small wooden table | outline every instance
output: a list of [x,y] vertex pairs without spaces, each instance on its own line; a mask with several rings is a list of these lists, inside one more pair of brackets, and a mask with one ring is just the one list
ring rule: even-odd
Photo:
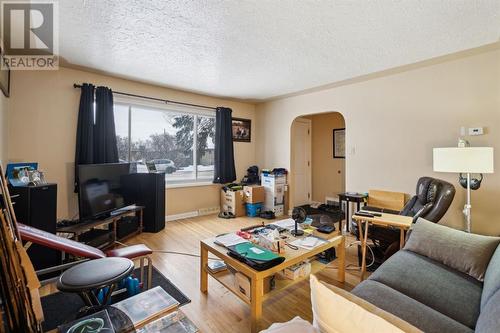
[[[258,332],[260,321],[262,314],[262,302],[275,295],[278,291],[288,287],[307,278],[307,277],[294,280],[276,280],[275,289],[267,293],[264,293],[264,279],[272,276],[288,267],[299,263],[335,246],[339,266],[337,278],[339,282],[345,282],[345,238],[337,233],[322,236],[327,242],[311,250],[307,250],[302,248],[295,250],[286,247],[285,253],[279,254],[287,258],[284,262],[267,270],[261,271],[254,270],[249,266],[231,257],[227,253],[227,249],[214,243],[215,238],[205,239],[200,242],[201,249],[200,272],[200,289],[203,293],[207,293],[208,289],[208,274],[218,281],[229,290],[251,307],[251,332]],[[250,301],[234,286],[232,274],[228,271],[219,272],[214,274],[207,270],[208,256],[209,252],[216,256],[238,271],[242,273],[250,279],[251,293]],[[311,264],[311,273],[315,273],[327,266],[315,260]]]
[[[366,271],[366,251],[368,231],[370,224],[386,227],[394,227],[400,229],[400,248],[403,248],[405,240],[405,231],[410,229],[413,221],[412,217],[393,214],[385,213],[376,213],[382,215],[380,216],[368,217],[364,216],[354,215],[351,217],[356,221],[358,225],[359,237],[361,242],[362,252],[361,280],[363,282]],[[362,229],[362,224],[365,223],[365,230]]]

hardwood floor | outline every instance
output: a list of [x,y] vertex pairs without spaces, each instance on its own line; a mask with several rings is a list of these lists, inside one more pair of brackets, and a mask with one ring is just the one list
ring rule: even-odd
[[[250,332],[250,308],[215,280],[209,276],[208,294],[201,293],[199,289],[199,254],[200,250],[199,241],[219,234],[236,230],[248,226],[260,223],[261,219],[243,217],[227,220],[218,218],[214,215],[211,215],[168,222],[166,228],[158,233],[144,233],[127,240],[127,244],[145,243],[155,251],[153,255],[153,264],[160,271],[191,299],[191,303],[181,307],[186,315],[199,327],[202,332]],[[283,291],[265,302],[263,306],[263,319],[260,327],[266,328],[274,322],[285,322],[296,316],[311,321],[312,317],[309,285],[308,281],[303,281]],[[347,290],[351,290],[359,281],[359,269],[350,266],[346,271],[346,283],[342,284],[336,282],[336,263],[335,261],[318,275],[320,279],[334,284]],[[356,245],[346,249],[346,265],[357,265]],[[160,251],[170,251],[187,253],[195,256],[166,253]],[[355,241],[353,237],[348,236],[346,240],[347,245]]]

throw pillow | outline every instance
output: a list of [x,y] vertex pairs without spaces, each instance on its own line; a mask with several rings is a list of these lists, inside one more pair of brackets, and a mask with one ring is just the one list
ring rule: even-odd
[[475,278],[480,281],[484,281],[484,276],[489,262],[493,254],[500,242],[500,238],[496,237],[473,234],[441,225],[419,218],[416,223],[412,226],[411,234],[404,248],[405,249],[430,258],[456,270],[463,272]]
[[388,333],[421,332],[421,331],[405,321],[344,290],[320,281],[312,274],[310,278],[311,294],[311,300],[314,320],[312,325],[321,333],[349,333],[353,332],[362,333],[376,333],[381,332]]
[[283,323],[276,323],[272,324],[269,328],[260,332],[261,333],[318,333],[318,331],[308,322],[297,316],[291,320],[287,322]]

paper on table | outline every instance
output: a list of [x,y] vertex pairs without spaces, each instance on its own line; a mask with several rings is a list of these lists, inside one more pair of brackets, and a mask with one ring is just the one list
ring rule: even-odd
[[215,239],[215,243],[216,243],[225,247],[231,246],[249,241],[233,233],[229,233],[224,235],[218,236]]
[[272,224],[280,227],[285,229],[289,229],[290,230],[295,228],[295,222],[293,219],[289,218],[287,219],[282,220],[275,222],[272,223]]
[[289,244],[294,245],[305,249],[310,250],[325,243],[326,243],[326,241],[316,237],[311,236],[301,239],[297,239]]

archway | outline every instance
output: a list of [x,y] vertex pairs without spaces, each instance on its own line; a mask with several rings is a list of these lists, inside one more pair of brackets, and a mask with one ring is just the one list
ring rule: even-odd
[[328,112],[326,113],[304,115],[296,118],[291,125],[290,180],[289,198],[290,208],[301,205],[325,203],[338,200],[337,195],[345,190],[345,120],[342,114],[338,112]]

